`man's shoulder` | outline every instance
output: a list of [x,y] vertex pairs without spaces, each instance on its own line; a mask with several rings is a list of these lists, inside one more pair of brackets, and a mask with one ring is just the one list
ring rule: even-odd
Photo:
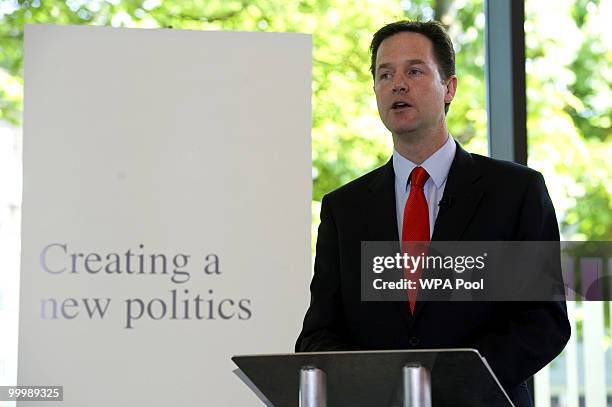
[[543,181],[542,174],[534,169],[524,165],[509,161],[501,160],[488,157],[473,153],[468,153],[481,174],[483,176],[490,179],[498,185],[505,185],[509,187],[523,182],[528,183],[535,179]]

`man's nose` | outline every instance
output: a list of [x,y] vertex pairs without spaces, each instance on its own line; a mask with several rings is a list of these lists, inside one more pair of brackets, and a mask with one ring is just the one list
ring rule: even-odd
[[401,92],[406,92],[408,89],[407,83],[403,75],[397,75],[393,84],[393,86],[392,90],[394,93]]

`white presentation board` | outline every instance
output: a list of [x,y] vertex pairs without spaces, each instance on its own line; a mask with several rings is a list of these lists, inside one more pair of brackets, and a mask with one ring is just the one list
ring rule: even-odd
[[[231,355],[292,352],[308,302],[307,288],[310,276],[311,124],[311,36],[302,34],[123,29],[101,27],[36,25],[25,28],[24,176],[18,382],[23,385],[64,385],[64,406],[260,406],[255,396],[232,373]],[[37,405],[41,402],[25,402],[19,405]]]

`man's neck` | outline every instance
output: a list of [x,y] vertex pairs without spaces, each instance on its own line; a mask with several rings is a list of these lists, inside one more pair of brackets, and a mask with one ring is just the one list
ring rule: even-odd
[[418,165],[420,165],[428,158],[444,145],[448,139],[448,131],[444,122],[442,128],[438,129],[434,132],[429,132],[429,134],[415,134],[399,135],[393,134],[393,143],[396,151],[405,158]]

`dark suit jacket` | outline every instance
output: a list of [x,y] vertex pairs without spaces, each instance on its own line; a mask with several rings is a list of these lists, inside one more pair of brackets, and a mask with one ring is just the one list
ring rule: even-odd
[[[570,335],[570,328],[564,302],[480,302],[417,302],[414,317],[410,314],[406,303],[390,302],[361,302],[360,297],[360,241],[398,241],[393,166],[390,160],[386,165],[371,172],[330,193],[323,198],[317,244],[314,275],[311,284],[311,303],[304,320],[303,329],[296,343],[296,352],[347,350],[413,349],[424,348],[476,348],[487,360],[503,386],[517,406],[530,406],[529,394],[524,382],[561,352]],[[513,241],[518,240],[559,241],[559,234],[554,209],[541,174],[524,166],[468,153],[457,144],[457,151],[448,175],[443,201],[451,203],[440,208],[435,224],[432,240],[445,241]]]

